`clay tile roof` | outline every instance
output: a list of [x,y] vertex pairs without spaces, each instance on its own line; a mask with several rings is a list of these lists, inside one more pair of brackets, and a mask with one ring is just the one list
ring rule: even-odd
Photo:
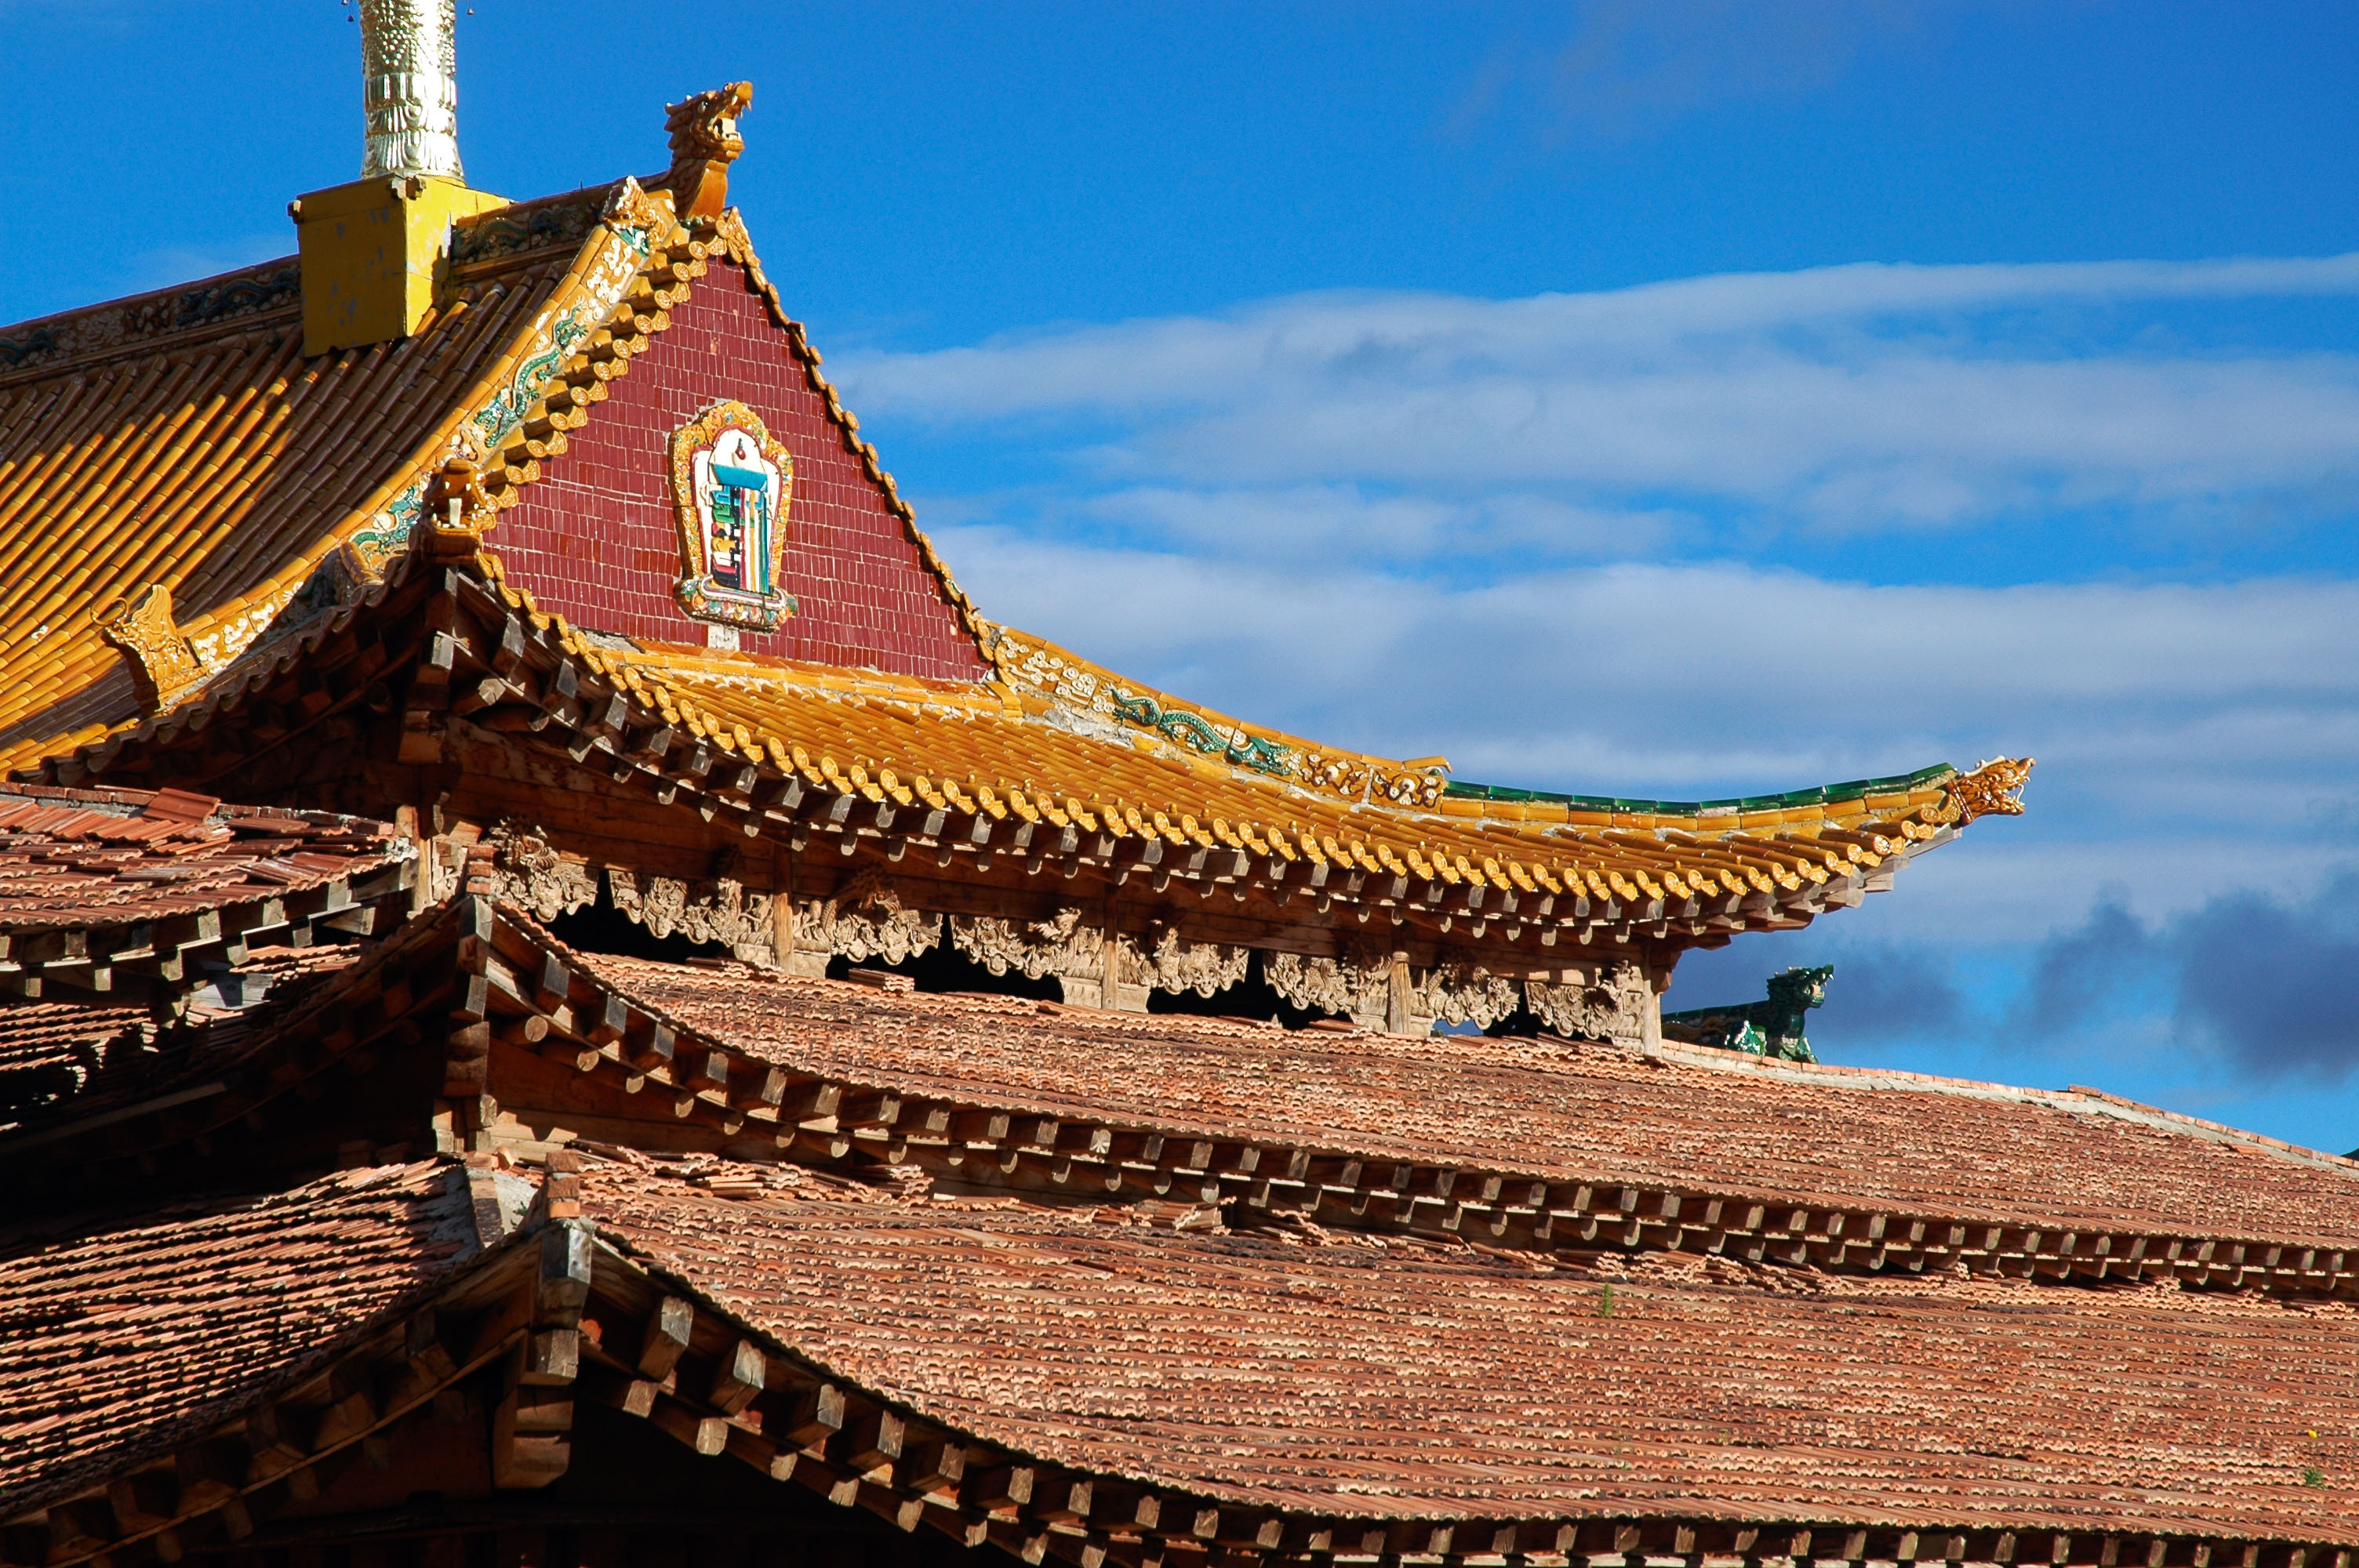
[[[888,993],[845,982],[736,976],[639,960],[571,955],[622,994],[749,1058],[909,1097],[1263,1146],[1262,1177],[1288,1149],[1365,1161],[1331,1214],[1380,1186],[1377,1162],[1527,1176],[1551,1184],[1544,1206],[1590,1206],[1700,1248],[1727,1229],[1777,1232],[1805,1210],[1799,1230],[1856,1263],[1903,1243],[1912,1222],[1942,1221],[1932,1239],[1988,1264],[1987,1229],[1951,1239],[1949,1222],[2003,1229],[1996,1250],[2045,1251],[2126,1260],[2132,1236],[2225,1238],[2289,1246],[2288,1266],[2308,1249],[2348,1249],[2359,1264],[2359,1163],[2096,1097],[1857,1069],[1758,1064],[1736,1054],[1670,1047],[1656,1057],[1616,1046],[1475,1036],[1348,1034],[1177,1015],[1117,1014],[992,996]],[[1658,1219],[1665,1197],[1680,1211],[1676,1224]]]
[[1835,1525],[2224,1534],[2349,1542],[2359,1531],[2359,1494],[2304,1480],[2359,1473],[2359,1310],[2347,1303],[2288,1306],[2162,1286],[2075,1291],[1941,1275],[1895,1281],[1791,1276],[1713,1260],[1531,1261],[1336,1233],[1191,1234],[1005,1203],[734,1201],[643,1170],[594,1164],[585,1178],[584,1212],[624,1250],[820,1370],[911,1412],[1019,1454],[1241,1507],[1361,1519],[1672,1517]]
[[0,1238],[0,1516],[14,1513],[35,1495],[56,1496],[114,1473],[229,1416],[321,1363],[404,1302],[429,1291],[478,1250],[466,1172],[443,1163],[347,1172],[275,1195],[186,1203],[137,1215],[19,1217]]
[[0,1008],[0,1132],[32,1110],[73,1097],[101,1072],[114,1048],[124,1044],[143,1044],[153,1030],[147,1008],[33,1003]]
[[[73,790],[0,784],[0,934],[13,939],[44,932],[83,931],[190,914],[383,871],[402,863],[413,851],[384,824],[320,812],[287,813],[234,806],[179,791]],[[87,954],[45,954],[36,960],[11,950],[0,954],[0,976],[23,971],[29,963]]]

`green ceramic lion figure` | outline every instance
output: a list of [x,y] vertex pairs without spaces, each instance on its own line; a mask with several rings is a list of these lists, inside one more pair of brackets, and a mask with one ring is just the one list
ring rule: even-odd
[[1792,968],[1768,978],[1765,1001],[1665,1013],[1662,1019],[1664,1038],[1788,1061],[1814,1063],[1816,1059],[1805,1032],[1806,1011],[1822,1005],[1834,967]]

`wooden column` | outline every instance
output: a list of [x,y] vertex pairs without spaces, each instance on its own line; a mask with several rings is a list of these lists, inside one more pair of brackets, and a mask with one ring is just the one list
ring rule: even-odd
[[775,968],[781,973],[790,973],[794,946],[794,863],[792,851],[782,845],[777,847],[774,858],[772,902],[773,951]]

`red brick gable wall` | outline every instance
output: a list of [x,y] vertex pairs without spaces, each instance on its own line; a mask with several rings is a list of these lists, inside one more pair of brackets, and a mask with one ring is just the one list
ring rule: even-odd
[[527,486],[488,539],[513,582],[578,625],[637,638],[703,645],[707,626],[684,615],[673,589],[681,571],[680,545],[668,475],[670,435],[714,402],[733,398],[753,408],[794,460],[782,581],[799,606],[775,634],[741,629],[739,645],[748,652],[936,678],[982,679],[989,669],[900,520],[844,445],[842,434],[740,266],[717,261],[672,315],[672,324],[610,389],[562,456],[544,461],[544,478]]

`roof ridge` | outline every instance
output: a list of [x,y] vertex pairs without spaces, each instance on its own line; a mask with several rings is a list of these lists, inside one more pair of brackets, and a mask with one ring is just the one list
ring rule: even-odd
[[[412,535],[446,460],[455,453],[488,459],[521,429],[567,348],[601,329],[649,263],[648,224],[671,222],[669,205],[627,179],[605,189],[605,200],[586,228],[575,259],[532,311],[522,319],[416,445],[384,466],[385,477],[341,518],[332,520],[255,585],[170,626],[171,635],[188,644],[200,676],[172,706],[184,707],[258,647],[275,644],[317,622],[320,612],[353,604],[410,553]],[[18,767],[72,751],[164,716],[159,712],[17,742],[0,753],[0,767]],[[321,585],[323,601],[288,623],[283,613],[331,563],[340,563],[335,579]],[[466,281],[483,284],[498,270],[483,267]]]
[[33,380],[173,338],[199,339],[212,328],[225,332],[251,318],[292,312],[300,308],[299,259],[292,254],[260,261],[195,280],[82,306],[0,327],[0,386]]
[[1666,1041],[1658,1048],[1662,1059],[1714,1071],[1746,1073],[1799,1083],[1821,1084],[1838,1079],[1856,1080],[1840,1086],[1872,1092],[1921,1092],[2048,1107],[2066,1113],[2103,1115],[2175,1131],[2183,1130],[2212,1141],[2251,1149],[2320,1168],[2340,1170],[2359,1169],[2359,1158],[2315,1149],[2219,1122],[2135,1101],[2079,1084],[2055,1089],[1898,1069],[1829,1063],[1801,1063],[1755,1056],[1743,1053]]

